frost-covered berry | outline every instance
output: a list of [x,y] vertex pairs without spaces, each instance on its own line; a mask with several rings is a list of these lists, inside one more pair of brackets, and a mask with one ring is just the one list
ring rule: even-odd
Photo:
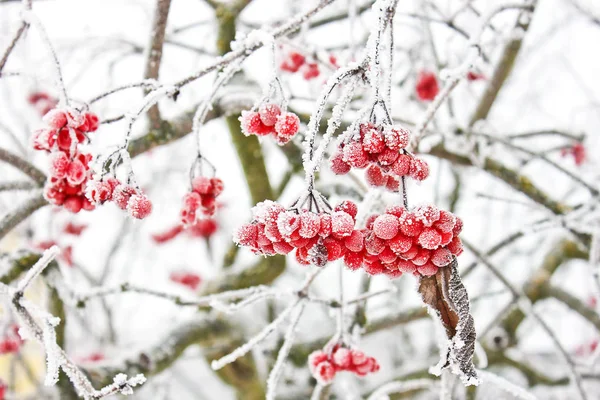
[[344,250],[341,243],[337,240],[332,237],[328,237],[323,240],[323,244],[327,250],[327,261],[334,261],[338,259],[343,256]]
[[205,195],[209,194],[212,190],[213,186],[210,178],[203,176],[196,176],[192,181],[192,190],[197,193],[201,195]]
[[86,196],[92,203],[97,204],[102,204],[112,198],[113,189],[111,185],[108,181],[88,181],[86,187]]
[[348,251],[344,256],[344,262],[346,265],[350,270],[356,270],[360,268],[362,266],[363,262],[363,257],[361,253],[359,252],[354,252]]
[[344,244],[346,248],[352,252],[359,252],[363,250],[364,246],[364,234],[360,231],[354,230],[351,235],[344,239]]
[[421,233],[423,229],[423,225],[416,217],[413,213],[406,213],[399,219],[400,225],[400,229],[403,234],[412,237],[417,236]]
[[32,136],[31,143],[32,147],[36,150],[44,150],[48,151],[54,146],[56,139],[55,135],[55,131],[51,129],[39,129],[34,132]]
[[389,175],[386,184],[386,189],[392,192],[398,192],[400,187],[400,181],[394,177]]
[[241,226],[235,231],[233,241],[240,245],[251,247],[255,247],[256,245],[258,233],[258,228],[256,224],[246,224]]
[[412,239],[409,237],[402,234],[398,234],[398,235],[388,242],[388,244],[391,250],[398,254],[406,252],[412,247]]
[[425,227],[431,227],[435,222],[439,220],[441,213],[437,207],[433,205],[425,205],[421,206],[417,206],[413,212],[417,220],[421,221]]
[[451,262],[453,257],[451,251],[446,248],[437,248],[434,252],[433,250],[430,260],[431,262],[438,267],[443,267],[447,265]]
[[152,204],[150,200],[146,195],[142,194],[135,194],[130,197],[127,206],[127,210],[131,216],[137,219],[143,219],[150,215],[152,211]]
[[214,177],[210,179],[211,185],[211,192],[212,196],[216,197],[222,193],[224,189],[224,185],[223,181],[219,178]]
[[402,259],[398,261],[396,265],[397,265],[398,271],[400,271],[404,273],[410,274],[414,273],[417,269],[417,266],[411,261]]
[[370,186],[377,187],[385,186],[388,180],[388,176],[384,174],[382,170],[379,166],[375,164],[371,164],[365,171],[365,177],[367,182]]
[[85,117],[89,132],[94,132],[98,129],[99,125],[99,119],[97,115],[93,113],[87,113],[84,115]]
[[392,166],[399,156],[399,155],[398,151],[394,150],[391,149],[386,147],[384,150],[377,155],[377,159],[382,166]]
[[272,103],[267,103],[262,105],[259,109],[259,113],[262,123],[266,126],[273,126],[276,124],[278,116],[282,113],[279,105]]
[[394,163],[392,164],[391,169],[394,174],[398,176],[405,176],[409,175],[411,163],[412,163],[412,158],[405,154],[400,154]]
[[461,232],[463,227],[463,221],[459,217],[455,217],[455,224],[452,230],[452,232],[454,236],[458,236]]
[[454,237],[450,243],[447,246],[448,249],[453,255],[458,256],[464,251],[463,246],[461,241],[459,237]]
[[377,154],[383,151],[385,147],[384,137],[377,128],[373,128],[366,130],[362,138],[362,146],[365,151],[372,154]]
[[241,123],[242,132],[247,136],[254,134],[254,135],[263,136],[267,135],[273,132],[273,127],[264,125],[262,121],[258,112],[243,110],[239,119]]
[[429,250],[422,248],[423,249],[419,249],[418,253],[416,255],[412,260],[413,263],[418,266],[421,266],[428,262],[431,254]]
[[50,154],[50,170],[49,172],[51,177],[58,179],[62,179],[66,176],[68,167],[70,162],[68,156],[63,152],[58,151]]
[[50,127],[54,129],[61,129],[67,125],[67,117],[66,113],[62,110],[56,109],[52,109],[43,117],[43,121]]
[[413,158],[410,167],[409,173],[412,178],[418,181],[422,181],[426,179],[429,175],[429,167],[426,161],[422,159],[418,158]]
[[432,250],[438,248],[441,244],[442,238],[439,232],[432,228],[425,228],[418,238],[418,242],[423,248]]
[[387,214],[383,214],[376,218],[373,224],[373,231],[376,236],[382,239],[387,240],[394,238],[397,234],[399,230],[399,222],[398,218],[392,215]]
[[76,159],[74,160],[68,165],[66,173],[66,178],[69,184],[74,185],[78,185],[84,182],[86,178],[87,174],[87,168],[83,164],[83,163]]
[[300,219],[299,215],[291,211],[286,211],[280,213],[277,219],[277,226],[281,235],[289,238],[295,231],[299,229],[300,225]]
[[332,229],[331,222],[331,216],[328,214],[324,213],[320,215],[320,225],[319,236],[324,237],[328,237],[331,233]]
[[369,255],[378,255],[384,250],[386,245],[385,241],[376,236],[372,231],[366,235],[365,240],[365,249]]
[[316,380],[322,384],[328,384],[332,382],[335,376],[336,372],[335,367],[328,361],[323,361],[316,366],[315,371],[313,375]]
[[343,154],[340,152],[333,156],[330,160],[330,167],[333,173],[337,175],[342,175],[346,174],[351,170],[351,166],[343,160]]
[[438,267],[433,264],[429,262],[422,266],[419,266],[417,269],[420,274],[424,276],[432,276],[436,274],[438,270]]
[[179,224],[165,231],[158,233],[152,234],[151,237],[154,242],[158,244],[165,243],[172,240],[184,231],[184,226]]
[[446,233],[452,231],[456,223],[456,217],[451,213],[445,210],[441,210],[439,219],[432,225],[441,232]]
[[345,237],[350,236],[354,228],[354,223],[353,219],[351,215],[343,211],[336,211],[331,214],[332,222],[332,233],[340,237]]
[[333,352],[332,357],[333,362],[335,366],[341,369],[347,369],[351,367],[352,361],[351,350],[347,348],[343,347],[339,347]]
[[355,220],[358,212],[358,208],[357,205],[353,202],[348,200],[344,200],[335,206],[334,211],[343,211],[347,213]]
[[321,221],[319,215],[311,212],[305,212],[300,215],[300,226],[299,235],[304,238],[312,238],[316,236],[319,232],[320,228],[320,223]]
[[356,168],[363,168],[367,166],[369,161],[367,153],[363,149],[361,143],[353,141],[345,145],[343,151],[343,160],[347,163]]
[[409,131],[399,126],[388,125],[384,127],[383,134],[385,139],[385,143],[387,147],[393,150],[397,151],[405,148],[408,146],[410,133]]
[[286,112],[280,114],[277,118],[275,126],[275,131],[277,135],[278,142],[281,144],[285,144],[299,131],[300,123],[299,117],[295,114],[290,112]]
[[123,210],[127,210],[127,205],[132,195],[137,194],[137,190],[132,186],[125,184],[119,184],[113,192],[112,199],[119,208]]

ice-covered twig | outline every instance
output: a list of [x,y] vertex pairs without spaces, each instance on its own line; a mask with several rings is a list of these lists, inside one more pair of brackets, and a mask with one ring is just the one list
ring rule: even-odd
[[128,89],[133,88],[137,88],[141,87],[147,89],[151,89],[156,90],[160,86],[158,82],[154,79],[147,79],[140,82],[136,82],[124,85],[111,89],[96,96],[87,101],[87,104],[92,104],[111,95],[122,91]]
[[284,320],[295,308],[302,299],[297,299],[283,311],[282,311],[278,317],[265,327],[256,335],[247,342],[229,354],[217,360],[214,360],[211,364],[212,370],[218,370],[222,368],[226,365],[236,361],[236,360],[249,352],[259,343],[266,339]]
[[293,344],[296,328],[304,310],[305,302],[301,302],[296,308],[291,318],[290,324],[285,335],[283,344],[278,353],[276,361],[269,375],[267,382],[267,387],[266,400],[275,400],[277,385],[282,374],[285,362]]
[[50,263],[60,253],[60,249],[56,246],[53,246],[46,250],[45,250],[41,257],[20,281],[15,290],[22,295],[26,288],[30,285],[31,281],[39,275]]
[[[7,62],[10,55],[16,46],[18,42],[25,32],[28,29],[29,25],[25,19],[22,19],[21,23],[15,34],[9,44],[7,48],[0,59],[0,78],[2,75],[2,71]],[[31,10],[32,4],[32,0],[22,0],[23,11]]]

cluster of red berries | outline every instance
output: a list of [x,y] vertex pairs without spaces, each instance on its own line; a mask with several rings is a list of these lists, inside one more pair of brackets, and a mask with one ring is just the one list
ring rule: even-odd
[[43,119],[47,126],[36,131],[32,139],[34,149],[49,152],[50,156],[50,174],[44,192],[45,198],[51,203],[62,207],[76,214],[82,209],[87,210],[94,210],[94,205],[87,200],[84,195],[85,184],[91,177],[92,173],[89,167],[89,163],[92,158],[91,154],[81,152],[78,145],[87,140],[87,134],[96,131],[99,124],[97,115],[90,113],[81,113],[76,110],[53,109],[46,114]]
[[458,236],[462,229],[462,220],[451,213],[437,208],[433,205],[417,206],[411,212],[401,206],[392,206],[387,208],[384,214],[371,216],[367,221],[366,229],[359,231],[364,239],[362,250],[351,253],[347,253],[344,259],[347,266],[354,270],[364,267],[366,272],[372,275],[383,274],[392,277],[397,277],[405,273],[426,276],[434,275],[439,268],[447,266],[452,260],[454,256],[460,255],[463,250],[462,244]]
[[361,377],[379,371],[380,367],[376,359],[366,355],[362,351],[348,348],[342,346],[336,345],[330,353],[322,350],[318,350],[310,354],[308,361],[310,370],[314,378],[321,384],[327,384],[331,383],[338,372],[345,371],[351,372]]
[[306,57],[303,55],[295,51],[290,51],[283,60],[280,65],[280,69],[286,72],[295,73],[300,72],[305,80],[310,80],[319,76],[320,72],[317,62],[307,62]]
[[23,342],[18,332],[19,328],[17,324],[12,324],[7,331],[0,341],[0,355],[6,354],[15,353],[19,350]]
[[39,113],[42,116],[46,115],[49,111],[56,107],[58,101],[56,98],[52,97],[45,92],[34,92],[29,95],[28,100],[29,104],[31,104]]
[[197,274],[191,272],[185,271],[175,271],[170,274],[170,279],[172,282],[180,284],[194,291],[198,288],[202,281],[201,277]]
[[224,188],[222,180],[216,177],[210,178],[204,176],[200,176],[193,179],[191,183],[192,190],[184,195],[182,208],[180,214],[182,223],[184,227],[188,227],[196,225],[196,220],[198,209],[205,216],[209,217],[213,216],[216,210],[216,197],[220,195]]
[[243,133],[247,136],[252,135],[262,136],[273,135],[281,146],[290,141],[295,134],[299,131],[300,125],[300,121],[298,117],[295,113],[282,111],[278,104],[272,103],[265,103],[259,107],[259,111],[242,111],[240,118],[241,125]]
[[432,72],[426,71],[422,71],[418,74],[415,88],[416,94],[419,100],[424,101],[433,101],[439,92],[439,87],[436,75]]
[[181,223],[163,232],[157,233],[152,235],[152,238],[155,243],[160,244],[171,241],[185,231],[189,235],[193,237],[199,237],[208,239],[216,233],[218,229],[218,224],[216,220],[212,219],[202,219],[197,221],[192,225],[191,225],[186,228]]
[[385,187],[391,191],[398,191],[400,184],[399,178],[407,176],[419,181],[426,179],[429,175],[429,166],[424,160],[411,155],[405,150],[409,143],[410,132],[402,127],[391,125],[378,126],[370,122],[360,124],[359,135],[355,135],[348,143],[341,143],[338,152],[334,154],[330,160],[330,165],[333,172],[338,175],[342,175],[348,173],[352,167],[361,169],[366,168],[366,180],[372,187]]
[[108,201],[112,201],[122,210],[126,210],[132,218],[143,219],[150,215],[153,207],[149,198],[141,190],[129,184],[122,183],[117,179],[113,177],[108,178],[97,180],[90,180],[86,187],[86,195],[90,202],[95,205],[101,205]]
[[347,201],[342,202],[334,208],[332,213],[321,212],[317,213],[307,210],[288,210],[278,203],[271,201],[266,201],[258,204],[252,209],[253,219],[251,223],[243,225],[237,231],[233,240],[240,245],[250,247],[254,253],[264,255],[287,254],[295,249],[296,260],[303,265],[312,264],[318,266],[323,266],[329,261],[333,261],[341,258],[348,247],[352,250],[357,231],[354,229],[357,207],[353,202]]

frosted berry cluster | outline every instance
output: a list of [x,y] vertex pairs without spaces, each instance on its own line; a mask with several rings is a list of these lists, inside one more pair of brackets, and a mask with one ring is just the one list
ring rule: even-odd
[[361,377],[379,371],[380,367],[376,359],[366,355],[362,351],[341,346],[335,346],[331,352],[327,352],[322,350],[318,350],[310,354],[308,361],[310,370],[314,378],[321,384],[328,384],[332,382],[338,372],[346,371],[351,372]]
[[187,271],[175,271],[170,274],[170,280],[175,283],[182,285],[190,289],[195,291],[201,283],[202,281],[201,277],[197,274]]
[[395,192],[399,190],[400,183],[399,178],[407,176],[419,181],[426,179],[429,174],[429,166],[425,161],[409,154],[405,149],[409,145],[410,132],[402,127],[391,125],[379,126],[369,122],[360,124],[359,135],[355,135],[349,142],[341,144],[338,150],[330,160],[330,165],[333,172],[338,175],[346,174],[353,168],[361,169],[366,168],[366,180],[373,187],[385,187],[389,190]]
[[347,247],[354,248],[357,232],[354,228],[357,211],[357,206],[349,201],[345,201],[336,206],[331,213],[323,212],[317,213],[307,210],[287,209],[278,203],[271,201],[266,201],[258,204],[252,209],[253,221],[240,227],[235,234],[234,241],[240,245],[250,247],[254,253],[268,256],[278,254],[287,254],[294,250],[297,261],[304,265],[312,264],[318,266],[324,266],[328,261],[332,261],[342,258]]
[[279,105],[272,103],[265,103],[259,107],[258,111],[242,111],[240,118],[242,132],[247,136],[253,135],[262,136],[273,135],[281,146],[290,141],[299,130],[300,126],[300,120],[296,114],[291,112],[282,111]]
[[310,80],[319,76],[320,72],[317,62],[308,62],[305,56],[295,51],[290,51],[283,60],[280,65],[280,69],[286,72],[295,73],[299,72],[305,80]]
[[86,188],[86,197],[95,205],[101,205],[108,201],[112,201],[116,206],[122,210],[127,211],[130,216],[137,219],[143,219],[150,215],[153,207],[149,198],[139,189],[130,184],[122,183],[116,178],[111,177],[109,178],[89,181]]
[[18,332],[19,328],[16,324],[12,324],[9,328],[5,334],[0,340],[0,355],[6,354],[15,353],[19,350],[23,342]]
[[203,176],[198,176],[191,181],[192,190],[183,197],[183,202],[180,214],[181,220],[185,228],[196,224],[196,218],[199,210],[203,216],[204,215],[209,217],[215,214],[216,206],[216,197],[221,194],[224,188],[222,180],[214,177],[210,178]]
[[80,150],[79,145],[88,140],[87,134],[96,131],[99,124],[97,115],[90,113],[83,113],[73,109],[53,109],[43,117],[46,127],[34,132],[32,142],[34,150],[50,152],[50,167],[49,176],[44,191],[45,198],[54,205],[61,206],[74,213],[78,213],[81,209],[88,210],[93,210],[94,206],[84,195],[85,184],[91,177],[92,173],[89,167],[89,162],[93,159],[91,155]]
[[404,273],[426,276],[434,275],[438,269],[446,266],[452,261],[453,257],[461,254],[463,250],[462,244],[458,236],[462,229],[462,220],[451,213],[430,205],[415,207],[411,212],[401,206],[390,206],[382,215],[373,215],[368,219],[366,228],[362,232],[364,239],[364,249],[360,252],[347,255],[346,263],[350,269],[364,268],[366,272],[372,275],[383,274],[392,277],[397,277]]

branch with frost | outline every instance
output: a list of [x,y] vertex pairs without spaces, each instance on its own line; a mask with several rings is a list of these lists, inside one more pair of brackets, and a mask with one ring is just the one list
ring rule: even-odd
[[29,216],[42,207],[48,204],[40,190],[33,191],[31,196],[23,203],[3,216],[0,220],[0,240],[20,223],[29,217]]
[[[15,34],[9,44],[7,48],[0,59],[0,78],[2,75],[2,71],[7,62],[10,55],[16,46],[20,39],[24,34],[29,27],[29,23],[23,18]],[[31,9],[32,5],[32,0],[22,0],[23,12]]]
[[14,311],[20,318],[22,323],[19,333],[24,339],[31,338],[37,340],[45,348],[47,363],[47,369],[45,382],[46,386],[54,386],[58,381],[59,369],[62,369],[70,380],[79,395],[85,399],[100,399],[116,393],[127,395],[134,393],[132,388],[145,382],[144,376],[140,375],[127,379],[126,375],[120,374],[115,377],[113,383],[99,390],[95,389],[87,377],[58,344],[55,329],[60,322],[59,318],[55,317],[28,301],[24,300],[24,292],[30,285],[35,278],[39,276],[58,254],[59,250],[57,246],[53,246],[45,252],[18,283],[15,288],[9,287],[2,284],[11,298]]
[[0,161],[7,163],[16,168],[25,174],[29,177],[40,186],[44,184],[46,180],[46,175],[40,170],[28,161],[21,157],[4,148],[0,148]]

